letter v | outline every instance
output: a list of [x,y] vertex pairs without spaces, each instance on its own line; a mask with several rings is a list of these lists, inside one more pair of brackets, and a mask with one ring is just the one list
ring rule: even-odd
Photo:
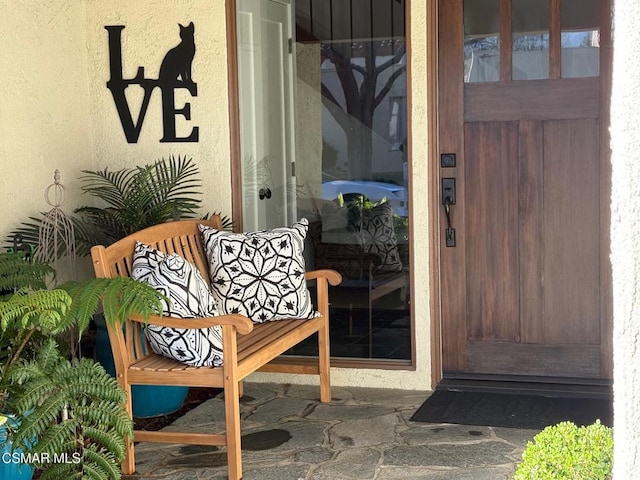
[[153,89],[157,86],[157,82],[153,80],[144,80],[139,83],[144,89],[144,97],[137,120],[135,124],[125,95],[125,90],[129,86],[125,84],[113,85],[113,81],[106,84],[111,91],[120,119],[126,138],[128,143],[137,143]]
[[[122,53],[121,32],[125,27],[121,25],[116,26],[104,26],[108,32],[109,44],[110,70],[110,79],[107,83],[107,88],[111,91],[120,119],[126,138],[128,143],[137,143],[153,89],[157,86],[157,80],[144,79],[144,67],[139,67],[136,77],[130,81],[123,78],[122,61]],[[144,96],[140,111],[136,122],[134,123],[125,94],[126,88],[131,84],[139,84],[144,90]]]

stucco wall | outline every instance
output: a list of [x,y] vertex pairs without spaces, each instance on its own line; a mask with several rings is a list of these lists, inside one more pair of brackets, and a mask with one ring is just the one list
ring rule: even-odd
[[[223,0],[203,1],[178,0],[170,2],[159,0],[136,1],[120,0],[113,1],[87,0],[86,30],[90,103],[88,112],[93,138],[93,160],[96,168],[118,168],[152,162],[163,156],[182,155],[193,157],[197,163],[205,184],[203,200],[205,212],[221,211],[231,216],[229,123],[228,116],[226,36],[224,4]],[[121,35],[124,78],[134,78],[140,66],[144,67],[145,78],[158,78],[158,71],[165,54],[180,42],[178,23],[186,25],[194,21],[196,50],[192,66],[192,80],[197,83],[197,96],[193,97],[184,89],[176,93],[176,108],[181,108],[186,103],[191,103],[191,120],[176,115],[177,137],[187,137],[195,126],[199,127],[199,141],[195,143],[160,143],[163,133],[161,98],[159,88],[153,92],[138,142],[130,144],[126,141],[110,91],[105,87],[110,75],[106,25],[125,25]],[[134,84],[127,89],[134,121],[137,117],[143,90]]]
[[612,223],[611,236],[614,312],[614,474],[616,480],[640,478],[640,371],[640,245],[637,240],[640,233],[640,119],[640,57],[637,52],[640,41],[640,3],[636,0],[616,0],[614,14],[614,53],[611,130],[612,142]]
[[87,77],[87,54],[84,41],[85,11],[83,2],[68,0],[52,0],[45,2],[34,2],[27,0],[0,1],[0,99],[0,199],[2,206],[0,217],[0,239],[3,245],[7,234],[30,216],[51,209],[44,199],[44,191],[53,181],[53,173],[56,168],[60,170],[62,184],[66,187],[68,199],[64,207],[68,212],[77,204],[79,192],[74,183],[81,169],[92,167],[91,133],[87,115],[89,100]]
[[[152,162],[163,156],[188,155],[197,162],[205,182],[203,213],[216,211],[231,214],[229,128],[228,117],[225,14],[223,1],[149,1],[141,2],[84,0],[53,0],[46,2],[16,1],[0,1],[0,12],[2,16],[0,60],[3,66],[0,76],[2,99],[0,103],[0,155],[2,170],[0,185],[4,203],[0,233],[2,239],[29,216],[49,209],[43,197],[43,190],[53,182],[53,170],[59,168],[68,196],[64,209],[70,213],[75,207],[92,200],[80,195],[77,181],[82,169],[118,168]],[[159,143],[162,133],[162,115],[159,89],[153,92],[138,143],[132,144],[126,142],[111,94],[105,86],[110,77],[106,25],[125,25],[122,33],[124,78],[134,78],[139,65],[145,67],[145,77],[156,78],[163,55],[180,41],[178,23],[187,24],[194,20],[197,50],[193,64],[193,79],[198,85],[198,97],[191,97],[185,90],[176,95],[176,108],[191,102],[191,120],[176,116],[178,136],[186,136],[195,125],[199,127],[199,143]],[[135,121],[138,114],[141,89],[132,85],[127,91]]]
[[[17,0],[0,2],[0,13],[3,17],[0,56],[3,100],[0,104],[0,152],[3,169],[0,185],[5,203],[0,230],[2,237],[29,215],[46,209],[41,192],[51,182],[54,168],[59,168],[70,193],[68,211],[88,200],[81,198],[74,182],[82,169],[118,168],[152,162],[161,156],[188,155],[197,160],[205,185],[204,210],[231,214],[231,198],[225,12],[223,0],[148,0],[133,2],[129,0],[50,0],[46,2]],[[414,0],[411,7],[411,52],[412,196],[415,290],[411,297],[415,311],[417,367],[415,371],[333,369],[333,385],[354,385],[427,390],[430,386],[428,199],[427,194],[427,38],[425,2]],[[164,54],[179,42],[178,23],[187,24],[194,21],[196,50],[191,77],[199,85],[197,98],[186,94],[177,95],[176,106],[190,102],[192,115],[189,121],[177,116],[177,136],[186,136],[194,126],[199,126],[199,143],[161,143],[162,121],[159,90],[153,93],[137,144],[127,144],[110,91],[105,87],[110,76],[106,25],[122,25],[122,53],[124,78],[133,78],[140,67],[144,67],[145,77],[156,78]],[[314,377],[300,376],[255,375],[251,380],[301,383],[313,381]],[[131,86],[126,91],[136,121],[141,95],[140,87]]]

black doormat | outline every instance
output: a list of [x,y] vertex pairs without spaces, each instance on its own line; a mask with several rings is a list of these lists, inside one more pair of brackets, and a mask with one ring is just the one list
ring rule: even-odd
[[551,397],[535,395],[454,391],[446,390],[437,390],[421,405],[411,418],[412,421],[428,423],[447,423],[469,425],[535,429],[541,430],[547,426],[564,421],[571,421],[577,425],[589,425],[598,419],[605,425],[612,426],[612,404],[610,399],[577,398],[567,397]]

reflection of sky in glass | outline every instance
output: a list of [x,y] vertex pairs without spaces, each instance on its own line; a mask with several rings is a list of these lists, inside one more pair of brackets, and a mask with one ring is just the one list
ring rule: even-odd
[[562,44],[564,48],[570,47],[589,46],[591,42],[591,32],[562,32]]

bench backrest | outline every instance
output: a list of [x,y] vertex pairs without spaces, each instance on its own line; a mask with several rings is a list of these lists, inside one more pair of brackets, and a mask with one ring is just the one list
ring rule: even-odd
[[[219,215],[214,215],[208,220],[189,219],[165,223],[149,227],[126,237],[107,247],[101,245],[92,247],[91,253],[95,274],[97,278],[112,278],[131,275],[134,248],[137,241],[143,242],[165,253],[177,253],[198,268],[204,279],[209,280],[208,263],[204,252],[202,237],[198,227],[199,223],[208,226],[218,229],[222,229],[222,223]],[[127,358],[130,363],[145,355],[150,351],[140,323],[127,320],[124,323],[124,330],[107,325],[108,331],[117,371],[127,368],[123,359]]]

